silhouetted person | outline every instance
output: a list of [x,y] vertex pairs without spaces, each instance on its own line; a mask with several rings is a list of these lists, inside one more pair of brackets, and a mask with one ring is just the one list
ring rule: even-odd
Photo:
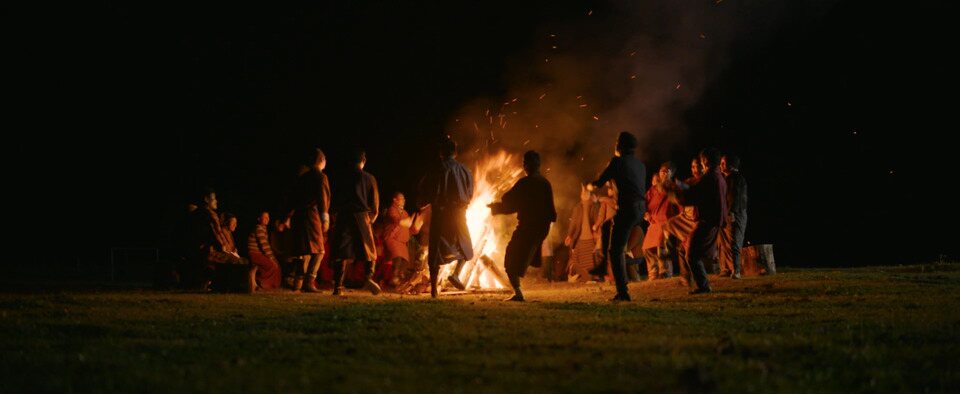
[[717,252],[717,245],[720,232],[724,225],[728,214],[728,209],[726,200],[727,186],[719,168],[720,154],[716,149],[706,148],[699,154],[703,175],[686,190],[678,190],[679,202],[685,206],[694,206],[697,210],[697,222],[686,244],[687,256],[686,260],[697,288],[691,294],[707,293],[711,291],[704,262],[708,258],[715,259]]
[[330,238],[334,288],[333,295],[341,295],[345,268],[351,261],[362,261],[364,265],[365,288],[375,295],[380,293],[380,286],[373,281],[373,277],[377,255],[372,226],[379,212],[379,193],[377,183],[373,175],[363,170],[367,160],[365,152],[361,150],[354,153],[350,162],[352,166],[334,179],[333,186],[334,195],[331,208],[334,215],[334,224]]
[[[747,182],[739,170],[740,164],[740,158],[730,153],[721,158],[720,165],[720,170],[724,174],[727,185],[727,201],[729,208],[728,222],[721,237],[724,245],[722,257],[723,267],[733,279],[740,279],[742,274],[742,258],[741,254],[747,222]],[[725,274],[721,270],[721,275]]]
[[509,281],[515,292],[509,301],[524,301],[520,280],[524,275],[528,266],[540,267],[541,263],[541,247],[549,232],[551,224],[556,221],[556,214],[551,183],[540,174],[540,155],[532,150],[526,152],[523,157],[523,166],[527,176],[522,178],[508,191],[503,196],[500,202],[489,204],[492,214],[517,214],[518,224],[506,248],[504,264]]
[[430,272],[432,297],[438,297],[438,278],[440,266],[456,261],[458,265],[448,280],[460,289],[465,288],[457,276],[465,263],[473,257],[473,247],[466,221],[466,210],[473,196],[474,190],[474,183],[470,173],[465,166],[456,160],[456,143],[448,137],[440,143],[439,151],[440,159],[437,165],[429,171],[421,181],[419,194],[421,201],[420,208],[431,205],[429,236],[428,263]]
[[636,138],[633,134],[626,132],[621,132],[618,137],[613,158],[597,180],[591,183],[595,187],[600,187],[609,180],[613,180],[617,189],[617,212],[614,217],[613,227],[611,231],[610,244],[607,254],[616,285],[617,292],[612,301],[630,301],[627,285],[624,250],[631,231],[641,220],[646,209],[645,198],[646,170],[644,164],[634,156],[638,143]]
[[312,153],[308,161],[309,169],[298,177],[290,198],[290,207],[287,211],[285,219],[292,231],[291,255],[299,257],[301,261],[297,263],[295,272],[296,278],[294,282],[293,290],[298,292],[301,288],[309,292],[316,292],[315,281],[321,261],[325,253],[324,244],[324,234],[329,229],[330,221],[329,211],[331,202],[331,188],[327,177],[323,172],[327,162],[323,152],[318,147]]

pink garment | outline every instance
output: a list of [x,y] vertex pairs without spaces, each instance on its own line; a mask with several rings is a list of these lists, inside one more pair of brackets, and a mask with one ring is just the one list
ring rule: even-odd
[[664,239],[663,228],[669,217],[669,212],[670,204],[667,193],[658,187],[651,187],[646,191],[647,211],[649,225],[643,241],[641,249],[647,249],[659,247]]

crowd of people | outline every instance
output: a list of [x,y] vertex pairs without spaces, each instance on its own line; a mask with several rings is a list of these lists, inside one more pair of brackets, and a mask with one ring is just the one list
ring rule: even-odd
[[[363,150],[350,155],[349,168],[330,179],[325,172],[327,158],[320,148],[313,150],[279,212],[260,211],[249,231],[245,250],[239,249],[234,238],[240,221],[234,214],[218,212],[217,194],[208,188],[189,209],[180,261],[174,272],[181,287],[211,290],[252,292],[284,288],[294,291],[318,292],[329,283],[332,295],[344,295],[344,287],[362,288],[376,295],[385,289],[411,295],[429,291],[434,298],[441,292],[441,266],[455,264],[445,282],[463,291],[459,273],[474,256],[473,244],[466,223],[466,210],[474,195],[474,182],[470,171],[457,160],[457,145],[449,136],[439,143],[439,159],[420,181],[415,209],[408,213],[406,196],[399,192],[392,193],[388,207],[381,209],[379,188],[375,177],[364,169],[367,159]],[[644,270],[649,281],[678,277],[682,285],[694,287],[690,294],[711,292],[708,270],[739,280],[742,274],[742,249],[747,219],[746,181],[739,172],[740,160],[734,155],[722,155],[713,148],[703,149],[691,163],[691,176],[683,180],[675,179],[677,168],[672,162],[663,163],[647,184],[646,165],[635,156],[638,143],[633,133],[621,132],[616,141],[614,156],[598,178],[582,184],[579,203],[573,207],[563,244],[565,272],[570,281],[602,281],[611,275],[617,291],[612,301],[630,301],[628,282],[639,280]],[[544,243],[557,217],[552,184],[540,173],[541,155],[531,150],[522,155],[525,175],[497,201],[488,205],[492,215],[517,215],[517,225],[505,250],[504,269],[513,293],[510,301],[525,301],[520,282],[530,267],[543,267]]]

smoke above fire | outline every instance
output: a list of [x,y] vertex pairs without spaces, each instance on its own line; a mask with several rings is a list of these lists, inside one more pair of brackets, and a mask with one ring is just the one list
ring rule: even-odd
[[787,7],[779,2],[727,2],[721,0],[599,3],[541,25],[533,37],[517,37],[531,42],[530,49],[507,61],[503,93],[478,98],[465,104],[450,120],[448,129],[461,145],[461,158],[469,164],[502,150],[518,155],[529,149],[537,150],[543,157],[543,172],[554,185],[558,208],[565,209],[578,199],[580,184],[596,176],[612,156],[615,138],[620,131],[633,132],[640,141],[638,156],[653,168],[686,143],[688,131],[683,117],[728,64],[736,47],[760,45],[777,26]]

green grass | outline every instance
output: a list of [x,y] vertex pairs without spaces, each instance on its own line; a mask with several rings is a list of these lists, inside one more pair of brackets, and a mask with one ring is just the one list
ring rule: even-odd
[[447,296],[435,301],[424,296],[370,295],[354,290],[344,298],[296,294],[197,294],[145,291],[75,291],[0,294],[0,393],[34,392],[490,392],[949,392],[960,386],[960,264],[833,270],[792,270],[774,276],[741,280],[713,279],[714,294],[690,297],[674,281],[631,285],[634,302],[611,305],[612,285],[530,284],[525,304],[501,302],[503,295]]

